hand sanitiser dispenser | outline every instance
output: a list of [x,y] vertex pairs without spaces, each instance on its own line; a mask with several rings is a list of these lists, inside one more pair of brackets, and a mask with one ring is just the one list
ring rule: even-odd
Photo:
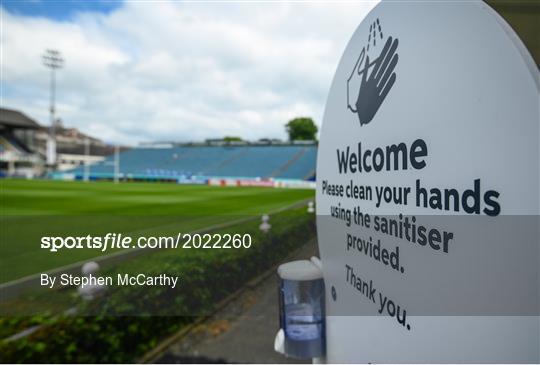
[[278,272],[280,280],[279,290],[280,324],[284,338],[284,346],[283,351],[285,355],[297,358],[317,358],[325,355],[325,296],[323,274],[320,268],[311,261],[307,260],[299,260],[279,265]]

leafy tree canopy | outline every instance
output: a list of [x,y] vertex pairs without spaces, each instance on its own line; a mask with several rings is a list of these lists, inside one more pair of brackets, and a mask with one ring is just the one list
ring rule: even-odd
[[289,121],[285,126],[287,132],[289,136],[289,141],[300,140],[316,140],[316,136],[318,129],[312,118],[306,117],[299,117]]
[[242,141],[242,138],[237,136],[225,136],[224,138],[223,136],[223,141],[228,142],[238,142]]

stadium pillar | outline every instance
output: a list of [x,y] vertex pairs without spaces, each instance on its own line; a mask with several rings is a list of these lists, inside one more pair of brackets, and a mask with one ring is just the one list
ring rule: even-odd
[[84,181],[89,181],[89,168],[90,168],[88,159],[90,154],[90,142],[89,138],[86,138],[85,141],[85,152],[84,171]]
[[119,145],[116,145],[115,148],[115,152],[114,171],[114,182],[117,183],[119,182],[120,165],[119,154]]

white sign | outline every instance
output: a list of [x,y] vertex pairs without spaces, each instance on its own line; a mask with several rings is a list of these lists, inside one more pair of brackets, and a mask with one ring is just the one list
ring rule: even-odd
[[517,36],[498,14],[482,2],[384,2],[376,6],[355,31],[340,61],[328,97],[321,134],[317,165],[317,218],[319,245],[326,287],[327,323],[327,362],[361,362],[408,363],[488,362],[495,363],[540,362],[539,314],[539,236],[538,219],[540,211],[539,88],[538,68]]

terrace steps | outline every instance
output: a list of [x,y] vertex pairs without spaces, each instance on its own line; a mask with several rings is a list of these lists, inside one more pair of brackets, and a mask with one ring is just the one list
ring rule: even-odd
[[276,177],[280,175],[296,162],[306,153],[307,149],[308,148],[302,148],[301,150],[297,152],[294,156],[278,169],[273,172],[269,177]]

